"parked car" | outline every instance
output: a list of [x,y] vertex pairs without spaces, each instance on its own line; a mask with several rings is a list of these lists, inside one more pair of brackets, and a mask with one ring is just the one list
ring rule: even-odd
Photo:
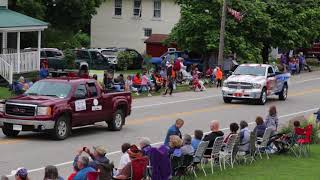
[[105,70],[114,68],[113,67],[113,65],[109,63],[108,58],[107,58],[104,56],[102,54],[99,49],[76,49],[75,52],[75,58],[76,56],[75,63],[77,69],[79,67],[81,62],[87,62],[89,66],[90,69]]
[[180,51],[169,50],[171,51],[166,52],[166,53],[159,57],[152,57],[151,62],[153,64],[158,66],[159,65],[162,63],[162,59],[164,58],[168,61],[174,59],[172,60],[176,60],[179,57],[183,57],[184,59],[184,65],[188,67],[186,68],[190,68],[190,66],[194,64],[198,65],[199,69],[202,70],[203,68],[203,62],[202,62],[200,57],[198,54],[194,54]]
[[[48,68],[51,69],[56,69],[54,70],[60,69],[64,70],[67,66],[67,63],[65,59],[64,60],[64,55],[62,51],[56,48],[41,48],[40,55],[40,62],[42,63],[47,62],[48,64]],[[23,51],[25,52],[36,51],[39,49],[35,48],[25,48]]]
[[253,100],[257,103],[262,105],[266,103],[269,96],[277,95],[280,100],[286,100],[288,93],[290,73],[283,73],[279,72],[276,68],[271,65],[263,64],[244,64],[237,67],[233,74],[225,80],[223,85],[222,92],[223,99],[225,103],[230,103],[234,100]]
[[119,131],[125,123],[125,118],[131,114],[131,104],[132,100],[131,93],[127,92],[107,93],[102,91],[97,81],[90,79],[72,78],[68,78],[60,78],[46,79],[38,81],[28,90],[22,95],[12,98],[0,103],[0,125],[4,134],[9,137],[13,137],[18,135],[22,131],[49,132],[58,140],[66,139],[70,134],[73,127],[85,126],[104,121],[108,124],[109,129]]
[[133,65],[132,65],[127,68],[132,69],[141,69],[143,61],[143,58],[141,54],[137,51],[133,49],[127,48],[119,48],[112,47],[108,48],[104,48],[104,49],[99,48],[97,49],[102,55],[108,59],[109,63],[114,65],[116,66],[118,62],[118,54],[121,52],[130,52],[134,57],[133,61]]

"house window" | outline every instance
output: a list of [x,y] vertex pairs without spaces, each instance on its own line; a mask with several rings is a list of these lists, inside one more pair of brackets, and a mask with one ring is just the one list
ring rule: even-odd
[[156,18],[160,18],[161,16],[161,0],[154,0],[154,12],[153,16]]
[[114,11],[115,16],[121,16],[122,14],[122,0],[114,0],[115,4],[115,13]]
[[145,28],[144,31],[144,36],[146,37],[150,37],[152,33],[152,29],[150,28]]
[[141,0],[133,0],[134,2],[133,12],[133,16],[141,17]]

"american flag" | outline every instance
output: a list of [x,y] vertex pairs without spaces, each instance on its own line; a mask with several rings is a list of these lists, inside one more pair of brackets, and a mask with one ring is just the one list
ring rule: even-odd
[[229,14],[233,16],[236,20],[236,21],[240,22],[243,18],[244,15],[240,12],[228,7],[227,6],[227,10]]

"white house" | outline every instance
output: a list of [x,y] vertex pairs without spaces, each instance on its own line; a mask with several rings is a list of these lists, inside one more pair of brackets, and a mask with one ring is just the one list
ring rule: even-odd
[[145,52],[145,46],[144,41],[152,34],[169,34],[174,26],[179,20],[180,16],[180,9],[179,5],[175,4],[175,0],[108,0],[97,9],[97,13],[93,18],[91,22],[91,47],[94,48],[119,47],[124,47],[133,48],[143,53]]
[[[48,27],[48,23],[44,22],[8,9],[8,0],[0,0],[0,35],[1,39],[0,44],[0,76],[12,84],[13,80],[13,74],[26,73],[26,72],[37,71],[40,69],[40,58],[41,36],[41,32]],[[21,51],[20,45],[20,41],[21,33],[25,33],[28,32],[38,32],[38,50],[34,52],[25,52]],[[16,42],[14,47],[8,47],[8,40],[10,40],[8,34],[12,34],[15,35]]]

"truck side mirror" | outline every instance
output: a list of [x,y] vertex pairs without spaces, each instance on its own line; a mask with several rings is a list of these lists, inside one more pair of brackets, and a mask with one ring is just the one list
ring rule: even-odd
[[85,99],[86,97],[86,96],[85,92],[79,91],[77,91],[74,96],[76,99]]

